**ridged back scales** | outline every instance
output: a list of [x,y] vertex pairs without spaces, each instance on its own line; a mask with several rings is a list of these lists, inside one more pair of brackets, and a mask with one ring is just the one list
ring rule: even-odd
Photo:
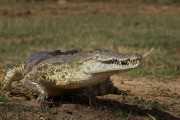
[[31,55],[27,60],[27,63],[25,69],[24,74],[28,73],[33,67],[34,66],[38,65],[39,63],[50,58],[54,56],[63,55],[65,55],[74,54],[78,52],[77,50],[70,50],[63,52],[60,51],[60,50],[56,50],[51,52],[47,51],[39,52]]

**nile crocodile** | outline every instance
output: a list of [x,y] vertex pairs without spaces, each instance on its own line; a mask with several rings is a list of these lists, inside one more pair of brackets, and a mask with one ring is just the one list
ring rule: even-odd
[[16,81],[20,81],[22,78],[23,85],[27,87],[30,90],[38,94],[38,101],[42,103],[49,97],[53,96],[57,96],[67,94],[72,91],[79,89],[85,89],[87,92],[89,100],[89,104],[94,104],[95,97],[98,93],[96,91],[97,86],[111,84],[111,82],[108,82],[110,75],[126,71],[138,67],[142,58],[142,56],[138,54],[123,54],[115,52],[108,50],[102,50],[98,49],[93,51],[82,51],[72,50],[64,52],[58,50],[51,52],[46,51],[33,54],[24,62],[18,63],[8,69],[3,80],[3,89],[7,91],[11,92],[11,86],[12,82]]

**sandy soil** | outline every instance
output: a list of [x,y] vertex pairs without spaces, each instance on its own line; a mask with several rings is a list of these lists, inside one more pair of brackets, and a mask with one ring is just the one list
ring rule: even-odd
[[[153,120],[157,119],[164,120],[176,120],[180,119],[180,78],[167,79],[143,78],[133,78],[129,77],[127,78],[116,76],[112,76],[111,79],[113,80],[114,84],[118,89],[122,91],[122,94],[118,95],[111,94],[103,96],[97,96],[97,106],[95,107],[89,106],[87,99],[75,97],[70,97],[56,98],[52,101],[50,101],[54,103],[50,107],[41,109],[39,108],[37,103],[34,99],[30,100],[26,100],[24,97],[16,95],[12,97],[10,102],[6,103],[0,103],[3,106],[10,106],[15,109],[7,111],[6,114],[9,118],[28,119],[35,119],[65,119],[69,120],[70,119],[81,119],[90,120],[94,119],[97,120],[104,119],[108,120],[112,119],[113,120],[119,119],[142,120]],[[23,107],[20,111],[17,106]],[[17,108],[14,108],[16,106]]]

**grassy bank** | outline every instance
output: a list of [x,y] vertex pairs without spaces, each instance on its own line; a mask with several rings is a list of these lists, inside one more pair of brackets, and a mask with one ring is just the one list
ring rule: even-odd
[[[73,49],[86,50],[90,50],[98,48],[105,49],[110,49],[115,51],[127,53],[132,52],[136,52],[143,54],[153,48],[155,49],[151,55],[144,59],[143,64],[141,69],[147,71],[164,71],[163,74],[178,75],[179,71],[179,54],[180,36],[179,32],[180,28],[180,20],[179,13],[175,10],[167,14],[155,12],[152,14],[147,11],[133,9],[131,13],[127,12],[123,12],[118,9],[123,6],[120,4],[104,4],[104,7],[95,12],[92,11],[93,7],[98,10],[99,7],[95,4],[91,4],[75,5],[71,4],[64,6],[41,4],[32,4],[26,4],[27,8],[22,5],[9,7],[8,5],[4,7],[1,5],[0,28],[0,58],[1,66],[3,69],[15,62],[24,59],[31,54],[38,51],[59,49],[64,50]],[[114,8],[110,13],[108,8]],[[131,9],[134,6],[126,6]],[[5,10],[8,14],[2,14]],[[81,8],[85,12],[80,12]]]

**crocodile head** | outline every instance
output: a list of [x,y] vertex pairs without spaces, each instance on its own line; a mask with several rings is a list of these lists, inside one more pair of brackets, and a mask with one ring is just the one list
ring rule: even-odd
[[107,73],[108,73],[112,74],[121,72],[129,70],[135,68],[137,68],[140,64],[142,57],[141,55],[137,54],[123,54],[115,52],[108,50],[98,50],[100,49],[93,51],[89,52],[89,55],[87,55],[91,57],[88,57],[82,61],[83,67],[84,72],[90,74]]

